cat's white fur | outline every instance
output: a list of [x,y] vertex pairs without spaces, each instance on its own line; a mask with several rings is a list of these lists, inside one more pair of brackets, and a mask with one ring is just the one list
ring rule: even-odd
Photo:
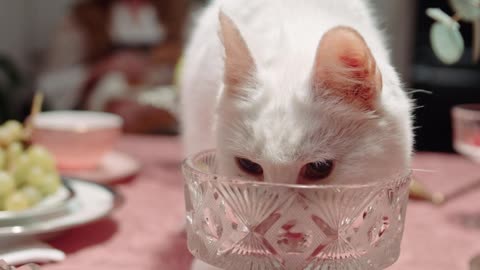
[[[247,158],[260,164],[264,168],[264,181],[295,182],[302,166],[306,163],[328,159],[336,160],[332,174],[321,183],[365,182],[390,177],[394,174],[405,172],[410,166],[413,140],[410,115],[411,104],[391,63],[381,33],[376,26],[370,10],[363,0],[218,0],[212,2],[200,18],[185,54],[181,86],[183,141],[186,155],[190,155],[206,149],[217,149],[220,173],[228,175],[245,175],[237,166],[234,160],[236,156]],[[337,26],[351,27],[363,36],[381,73],[383,83],[374,112],[364,112],[347,103],[332,99],[315,98],[311,84],[312,72],[319,43],[326,32]],[[220,9],[229,16],[238,28],[255,62],[256,68],[251,81],[245,81],[244,94],[239,96],[225,94],[228,89],[224,84],[224,47],[219,36],[219,13]],[[195,261],[194,270],[215,269]]]

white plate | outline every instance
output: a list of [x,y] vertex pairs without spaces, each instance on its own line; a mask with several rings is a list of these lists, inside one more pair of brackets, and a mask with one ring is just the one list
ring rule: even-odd
[[68,207],[65,214],[46,219],[41,219],[27,224],[15,226],[0,227],[0,238],[7,238],[29,236],[40,236],[46,234],[51,234],[99,220],[110,214],[113,209],[120,203],[121,199],[119,195],[112,189],[99,184],[86,181],[71,179],[66,179],[67,184],[71,186],[76,195],[67,205]]
[[17,212],[9,211],[0,211],[0,227],[4,226],[8,226],[9,224],[16,223],[26,222],[32,219],[40,218],[64,212],[66,210],[68,201],[74,197],[74,193],[70,186],[66,182],[56,193],[47,197],[35,206],[29,209],[22,211]]
[[113,151],[105,155],[105,156],[97,168],[90,170],[64,171],[61,172],[64,176],[82,179],[96,182],[105,184],[127,179],[128,178],[135,175],[140,169],[140,164],[133,158],[126,154],[117,151]]

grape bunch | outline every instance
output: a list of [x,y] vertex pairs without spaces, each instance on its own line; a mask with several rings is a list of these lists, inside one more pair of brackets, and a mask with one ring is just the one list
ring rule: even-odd
[[22,124],[14,120],[10,120],[0,126],[0,211],[21,211],[33,207],[46,197],[56,192],[61,187],[62,183],[60,176],[56,169],[54,158],[44,147],[36,145],[27,145],[24,141],[24,128]]

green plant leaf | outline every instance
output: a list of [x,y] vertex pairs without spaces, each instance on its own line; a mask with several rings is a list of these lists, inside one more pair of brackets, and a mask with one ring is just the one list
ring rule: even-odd
[[450,0],[450,4],[455,11],[461,18],[463,20],[470,22],[472,22],[478,19],[480,19],[480,0]]
[[437,22],[432,25],[430,32],[430,38],[433,51],[440,61],[446,64],[453,64],[459,61],[464,51],[465,46],[464,44],[464,40],[458,28],[439,22]]

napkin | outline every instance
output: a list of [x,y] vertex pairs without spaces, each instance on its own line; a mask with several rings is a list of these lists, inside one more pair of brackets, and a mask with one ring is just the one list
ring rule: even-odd
[[29,263],[37,263],[58,262],[64,260],[66,256],[64,252],[60,250],[56,249],[45,243],[44,243],[37,239],[33,238],[27,238],[23,239],[5,239],[7,240],[0,239],[0,259],[3,260],[10,265],[21,265]]

